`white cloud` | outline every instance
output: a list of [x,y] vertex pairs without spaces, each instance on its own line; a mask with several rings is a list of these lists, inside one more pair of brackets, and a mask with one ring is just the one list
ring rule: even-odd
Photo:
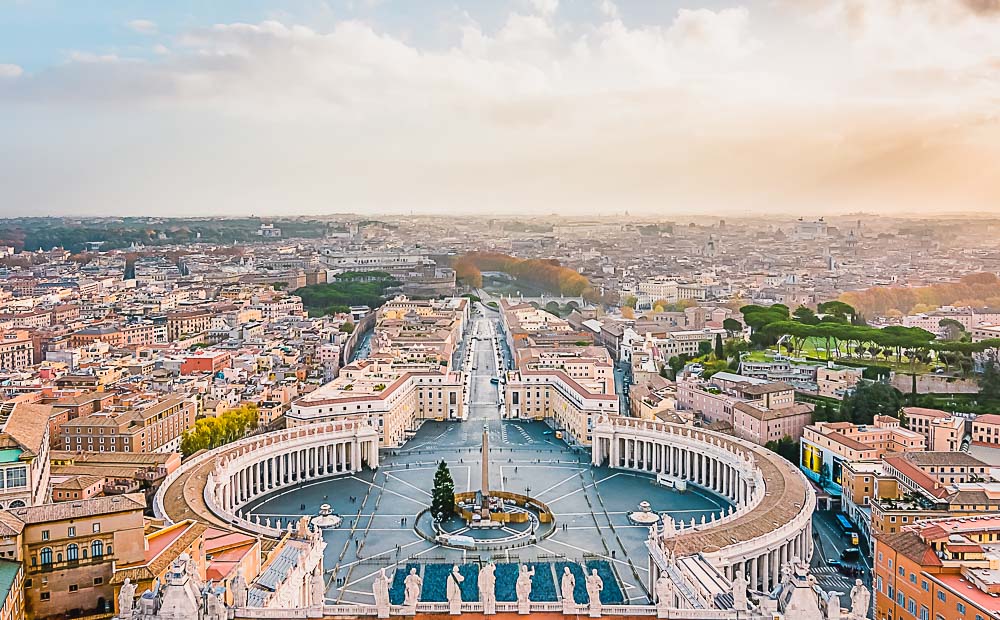
[[600,0],[599,5],[599,9],[604,17],[611,19],[618,19],[618,8],[616,4],[610,0]]
[[0,79],[5,78],[15,78],[21,76],[23,73],[23,68],[15,64],[4,64],[0,63]]
[[[997,22],[961,7],[964,0],[930,0],[936,11],[918,5],[926,0],[811,0],[808,11],[788,11],[789,23],[760,25],[761,16],[749,7],[680,10],[667,24],[625,25],[610,0],[597,4],[605,19],[587,26],[560,19],[556,1],[534,0],[490,30],[466,18],[454,26],[460,37],[449,46],[421,47],[361,21],[345,20],[323,29],[275,21],[223,24],[183,32],[167,48],[155,46],[152,60],[129,60],[106,54],[73,53],[65,64],[15,80],[0,80],[0,104],[45,101],[40,110],[108,117],[92,140],[124,143],[104,160],[85,153],[91,178],[122,165],[135,178],[130,200],[179,201],[205,213],[215,201],[248,210],[351,207],[504,208],[519,206],[586,209],[607,203],[653,210],[675,201],[708,209],[769,200],[768,208],[799,207],[817,185],[854,208],[910,194],[922,201],[949,195],[957,207],[997,194],[996,180],[967,187],[954,181],[963,163],[975,160],[983,177],[1000,178],[996,112],[1000,39],[988,37]],[[72,199],[104,204],[125,198],[67,181],[60,186]],[[135,151],[134,127],[123,123],[121,111],[149,116],[142,125],[158,148]],[[198,190],[195,198],[177,193],[164,179],[181,179]],[[886,185],[881,180],[908,177],[937,186]],[[912,54],[893,42],[893,17]],[[17,166],[6,181],[0,165],[0,187],[18,185]],[[942,42],[927,40],[936,30]]]
[[550,17],[556,13],[559,5],[559,0],[530,0],[531,4],[537,13],[546,17]]
[[158,30],[157,24],[149,20],[141,19],[135,19],[127,22],[126,26],[130,29],[138,33],[147,35],[156,34]]

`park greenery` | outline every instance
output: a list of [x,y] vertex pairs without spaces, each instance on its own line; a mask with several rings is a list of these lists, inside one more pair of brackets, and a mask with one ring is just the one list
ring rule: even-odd
[[917,327],[890,326],[881,329],[868,327],[859,321],[853,308],[841,301],[822,303],[817,314],[803,306],[790,313],[788,307],[780,304],[769,306],[748,305],[741,308],[746,323],[752,328],[751,343],[759,348],[781,346],[789,354],[799,356],[808,353],[821,355],[826,359],[851,359],[861,362],[884,362],[893,367],[913,373],[933,362],[939,363],[947,370],[954,368],[968,374],[973,367],[972,355],[1000,347],[1000,339],[989,339],[974,343],[963,340],[938,340],[935,334]]
[[434,476],[432,492],[431,515],[436,518],[439,516],[444,520],[454,514],[455,506],[455,498],[454,500],[455,488],[454,481],[446,462],[442,460],[439,464]]
[[846,292],[840,296],[840,300],[853,306],[863,313],[897,317],[912,313],[927,312],[944,305],[960,307],[969,307],[1000,306],[1000,279],[994,273],[974,273],[961,278],[958,282],[942,283],[921,287],[890,287],[878,286],[858,291]]
[[297,289],[294,293],[301,297],[307,310],[313,315],[335,314],[348,312],[350,306],[365,305],[374,308],[381,306],[386,300],[388,290],[401,286],[399,282],[389,273],[378,271],[369,271],[365,272],[346,272],[338,275],[333,282],[311,285]]
[[593,292],[587,279],[573,269],[563,266],[556,259],[523,259],[499,253],[485,252],[471,252],[456,258],[452,265],[456,272],[456,277],[465,285],[474,288],[480,288],[484,285],[482,272],[500,272],[537,287],[551,294],[574,296],[591,295]]
[[216,417],[208,417],[197,419],[193,427],[183,433],[181,439],[181,452],[185,458],[201,450],[210,450],[227,444],[242,438],[258,427],[258,411],[255,405],[243,405],[229,410]]

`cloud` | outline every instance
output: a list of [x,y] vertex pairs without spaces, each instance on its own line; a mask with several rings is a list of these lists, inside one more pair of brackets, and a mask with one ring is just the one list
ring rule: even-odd
[[127,22],[126,26],[130,29],[138,33],[147,35],[156,34],[158,30],[156,23],[143,19],[135,19]]
[[536,12],[541,15],[546,17],[550,17],[555,14],[559,5],[559,0],[530,0],[531,4]]
[[7,78],[17,78],[23,74],[23,68],[15,64],[0,64],[0,79]]
[[610,19],[618,19],[618,8],[616,4],[610,0],[600,0],[598,7],[603,16]]
[[[60,65],[11,80],[0,80],[0,128],[16,116],[4,106],[30,111],[49,133],[16,139],[6,151],[26,156],[0,164],[0,197],[12,204],[132,209],[215,213],[224,205],[235,211],[385,209],[594,211],[601,208],[730,210],[753,206],[765,209],[909,209],[942,201],[956,207],[989,206],[1000,187],[1000,135],[996,111],[1000,49],[996,20],[970,10],[958,0],[799,0],[809,6],[766,18],[753,4],[720,9],[681,9],[662,24],[624,24],[610,0],[603,0],[599,22],[584,24],[563,18],[555,1],[527,3],[489,28],[466,18],[455,24],[456,40],[432,46],[418,45],[360,20],[339,20],[326,29],[279,21],[221,24],[188,30],[135,59],[76,51]],[[102,144],[100,151],[86,151],[75,145]],[[27,182],[44,175],[51,183]],[[59,151],[63,164],[48,160]]]

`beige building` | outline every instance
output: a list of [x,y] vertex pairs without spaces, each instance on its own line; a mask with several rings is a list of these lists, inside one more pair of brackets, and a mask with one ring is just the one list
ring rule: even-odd
[[422,365],[395,364],[391,359],[384,356],[375,356],[344,366],[339,377],[292,402],[290,411],[286,413],[286,424],[290,427],[321,422],[345,420],[364,420],[379,431],[381,445],[386,446],[399,446],[407,439],[407,435],[417,429],[417,420],[426,419],[444,420],[461,419],[464,415],[464,385],[460,374],[447,371],[438,364]]
[[195,399],[177,396],[166,398],[150,406],[121,413],[100,412],[67,421],[61,427],[61,433],[64,439],[63,449],[67,451],[130,452],[175,452],[179,450],[181,437],[184,431],[193,426],[197,412]]
[[0,551],[15,551],[26,567],[24,582],[26,617],[31,619],[107,613],[113,609],[114,589],[111,581],[116,563],[138,562],[143,558],[143,512],[147,503],[141,494],[131,494],[16,509],[8,512],[0,525],[11,548]]
[[760,445],[764,445],[772,441],[778,441],[785,437],[797,440],[801,437],[805,427],[812,422],[814,406],[807,403],[796,403],[775,409],[760,407],[752,402],[735,402],[733,406],[733,432],[736,436],[753,442]]
[[29,332],[25,330],[13,330],[5,332],[0,332],[0,370],[19,370],[33,364],[34,347]]
[[50,477],[49,444],[49,417],[53,408],[46,405],[4,403],[0,408],[0,509],[11,509],[38,505],[48,501]]

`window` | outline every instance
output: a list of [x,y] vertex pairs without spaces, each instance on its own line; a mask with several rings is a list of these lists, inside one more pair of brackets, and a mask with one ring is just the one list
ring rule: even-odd
[[902,607],[905,606],[905,597],[903,593],[901,592],[897,592],[897,604]]
[[11,467],[6,469],[6,487],[8,488],[27,487],[27,471],[26,466],[21,466],[19,467]]
[[78,585],[76,584],[70,584],[68,590],[69,588],[69,592],[77,592],[78,590]]
[[922,579],[921,583],[921,587],[923,591],[929,591],[929,585],[927,581]]
[[900,566],[898,569],[899,575],[901,576],[905,576],[906,573],[905,568],[906,567]]
[[49,601],[50,599],[50,593],[48,592],[44,592],[40,593],[40,600],[43,601]]
[[77,544],[70,544],[67,548],[67,561],[75,561],[79,559],[79,548]]
[[929,620],[929,611],[927,607],[922,605],[920,608],[920,612],[919,617],[920,620]]
[[946,600],[946,593],[940,590],[937,593],[937,597],[939,601],[945,602]]
[[101,529],[100,523],[94,523],[92,527],[93,534],[94,533],[100,533]]
[[99,557],[103,555],[103,542],[99,540],[94,540],[91,545],[91,553],[94,558]]
[[912,615],[916,615],[916,604],[914,600],[915,599],[909,598],[907,604],[907,608],[908,612]]
[[103,584],[104,582],[103,577],[98,577],[94,578],[94,584],[95,586],[99,586]]
[[958,602],[956,607],[959,614],[963,614],[963,616],[966,612],[966,608],[964,604],[960,602]]
[[40,555],[40,560],[42,565],[48,565],[52,564],[52,549],[47,547],[46,547],[41,550]]
[[909,579],[911,583],[916,584],[916,574],[911,572],[909,578]]
[[68,529],[68,537],[75,537],[76,535],[76,527],[74,526],[69,526]]
[[46,541],[50,540],[50,534],[48,530],[43,530],[41,533],[41,540]]

